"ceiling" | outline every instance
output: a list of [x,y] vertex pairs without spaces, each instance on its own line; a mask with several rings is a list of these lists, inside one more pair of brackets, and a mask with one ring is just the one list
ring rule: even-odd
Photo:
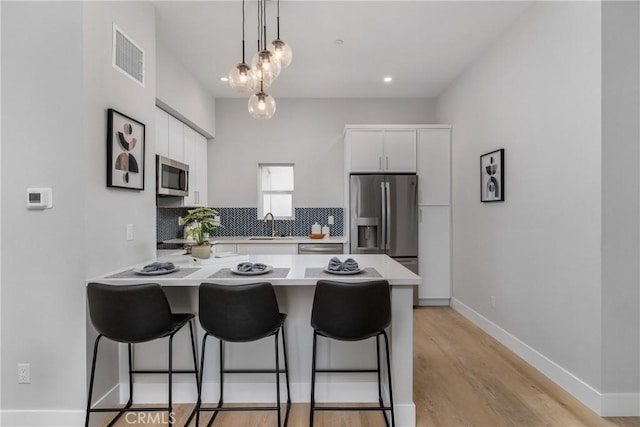
[[[282,0],[280,4],[280,35],[293,47],[293,63],[280,74],[268,92],[279,98],[415,98],[436,97],[508,28],[531,3],[522,1],[340,1]],[[235,93],[221,79],[241,58],[242,3],[238,1],[155,1],[157,39],[203,83],[216,98],[245,97]],[[248,63],[257,48],[257,2],[246,0],[246,54]],[[268,41],[275,38],[275,1],[268,0]],[[393,82],[383,83],[384,76],[392,76]],[[342,45],[335,44],[337,39],[345,41]]]

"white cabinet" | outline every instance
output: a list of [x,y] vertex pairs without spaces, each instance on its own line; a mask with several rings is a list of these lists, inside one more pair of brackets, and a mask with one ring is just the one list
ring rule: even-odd
[[206,138],[188,126],[184,124],[184,162],[190,166],[189,185],[189,195],[184,198],[184,206],[207,206],[207,142]]
[[418,129],[417,157],[417,169],[418,179],[419,201],[419,205],[450,205],[450,129]]
[[166,198],[160,201],[163,206],[207,206],[207,139],[189,126],[156,106],[156,154],[164,156],[185,163],[189,165],[189,195],[183,198]]
[[216,245],[212,245],[212,253],[214,254],[225,253],[237,253],[237,248],[236,244],[214,244]]
[[350,148],[350,172],[416,172],[416,129],[347,129],[347,142]]
[[419,289],[419,299],[435,299],[448,300],[451,296],[451,277],[450,254],[451,250],[450,227],[450,206],[420,206],[419,211],[419,274],[422,278],[422,283]]
[[168,121],[168,143],[169,141],[168,157],[176,161],[184,162],[184,141],[183,143],[184,124],[179,120],[169,114]]
[[166,157],[169,157],[169,114],[162,110],[156,107],[155,127],[156,131],[156,154]]
[[298,254],[298,245],[294,243],[283,244],[279,243],[275,244],[271,243],[270,244],[250,243],[245,244],[238,244],[237,247],[238,253],[243,254],[251,254],[249,255],[258,254]]

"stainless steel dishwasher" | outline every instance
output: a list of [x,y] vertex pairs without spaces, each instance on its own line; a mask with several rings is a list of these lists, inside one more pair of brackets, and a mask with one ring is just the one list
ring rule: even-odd
[[311,243],[307,244],[298,244],[298,254],[343,254],[343,244],[337,243],[318,243],[314,244]]

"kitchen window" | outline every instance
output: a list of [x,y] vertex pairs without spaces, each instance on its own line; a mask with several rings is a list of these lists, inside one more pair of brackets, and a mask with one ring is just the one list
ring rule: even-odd
[[293,204],[294,188],[294,164],[258,164],[258,219],[263,219],[266,214],[271,212],[276,219],[287,220],[291,220],[295,219]]

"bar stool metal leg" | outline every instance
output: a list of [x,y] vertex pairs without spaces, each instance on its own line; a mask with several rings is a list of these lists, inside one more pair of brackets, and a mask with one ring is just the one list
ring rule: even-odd
[[316,366],[316,358],[317,338],[317,334],[314,330],[313,338],[312,355],[312,368],[311,387],[310,410],[310,419],[309,423],[310,427],[313,427],[314,420],[315,402],[315,388]]
[[287,351],[286,344],[284,322],[281,327],[282,331],[282,340],[284,361],[285,375],[287,394],[287,401],[284,425],[286,427],[288,424],[289,415],[291,406],[290,388],[288,368]]
[[281,410],[280,387],[280,378],[279,355],[279,342],[278,338],[279,332],[277,331],[274,336],[275,340],[275,365],[276,387],[276,397],[277,415],[277,419],[278,427],[282,426],[281,425]]
[[[386,354],[387,362],[387,372],[389,388],[390,407],[391,419],[391,426],[395,427],[395,423],[393,397],[392,387],[391,368],[389,346],[388,337],[385,331],[383,329],[382,333],[384,337]],[[386,421],[386,414],[385,419]]]

